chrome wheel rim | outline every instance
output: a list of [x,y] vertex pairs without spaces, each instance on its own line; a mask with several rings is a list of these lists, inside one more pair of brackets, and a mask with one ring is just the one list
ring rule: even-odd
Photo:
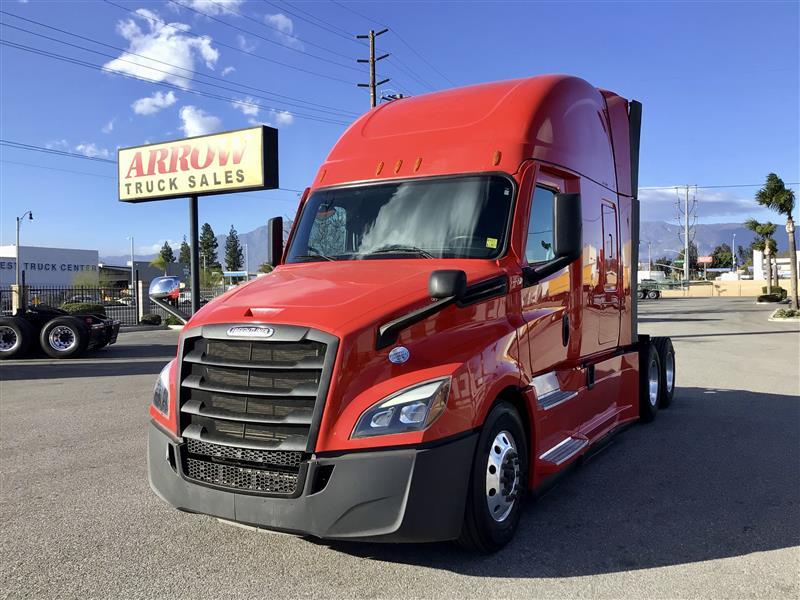
[[58,325],[51,330],[48,336],[48,342],[53,349],[62,352],[67,351],[73,348],[77,343],[77,338],[74,331],[70,327],[62,325]]
[[675,377],[675,372],[674,355],[672,352],[668,352],[665,361],[665,380],[666,388],[669,393],[672,393]]
[[648,370],[648,398],[651,405],[655,407],[658,399],[659,375],[659,366],[656,360],[651,360]]
[[520,472],[518,450],[513,436],[507,431],[503,430],[498,433],[490,447],[486,470],[486,499],[490,516],[497,522],[502,522],[510,515],[519,494]]
[[7,326],[0,326],[0,351],[5,352],[13,351],[20,342],[15,330]]

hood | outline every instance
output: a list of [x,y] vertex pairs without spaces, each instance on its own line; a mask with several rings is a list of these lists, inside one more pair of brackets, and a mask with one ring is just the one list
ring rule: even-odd
[[469,285],[503,272],[494,262],[470,260],[407,259],[313,262],[280,266],[271,273],[233,290],[205,306],[192,320],[201,323],[257,322],[291,324],[312,327],[339,336],[371,322],[394,318],[399,311],[411,308],[428,298],[428,280],[431,272],[438,269],[460,269],[465,271]]

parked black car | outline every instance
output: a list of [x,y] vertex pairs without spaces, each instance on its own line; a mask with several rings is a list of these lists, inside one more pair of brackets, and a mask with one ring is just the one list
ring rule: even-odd
[[30,307],[23,313],[12,316],[0,316],[0,359],[22,358],[34,347],[37,341],[42,350],[51,358],[73,358],[90,349],[97,349],[116,342],[120,326],[120,321],[96,314],[84,314],[72,315],[62,310],[49,306],[39,305],[35,307]]

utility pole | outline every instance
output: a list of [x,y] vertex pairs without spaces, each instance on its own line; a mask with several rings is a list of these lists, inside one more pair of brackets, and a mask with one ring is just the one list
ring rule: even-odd
[[689,259],[689,185],[686,185],[685,194],[684,217],[685,220],[684,225],[684,263],[683,267],[684,273],[684,280],[687,286],[690,278],[689,271],[690,262]]
[[651,250],[651,242],[648,242],[648,277],[652,278],[652,269]]
[[357,63],[368,63],[370,71],[370,80],[368,84],[359,83],[357,87],[366,87],[370,89],[370,105],[372,109],[377,106],[377,87],[389,82],[389,78],[380,81],[376,81],[376,63],[388,57],[388,53],[376,58],[375,47],[375,38],[389,31],[385,28],[377,32],[371,29],[367,35],[357,35],[356,39],[369,39],[369,45],[370,55],[369,59],[357,59]]
[[130,241],[130,260],[131,264],[130,269],[131,282],[130,291],[133,302],[133,305],[135,320],[138,324],[138,306],[139,302],[138,295],[138,288],[136,280],[136,275],[134,259],[134,236],[132,235],[127,237]]
[[736,258],[735,241],[736,235],[737,234],[733,233],[732,245],[731,249],[732,253],[732,272],[736,272]]

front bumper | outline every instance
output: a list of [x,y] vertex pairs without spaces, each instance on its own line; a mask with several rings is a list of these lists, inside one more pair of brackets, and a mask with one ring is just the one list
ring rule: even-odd
[[[150,486],[163,500],[184,511],[206,514],[252,526],[327,539],[355,539],[375,541],[406,542],[444,541],[457,538],[460,534],[477,435],[473,433],[432,447],[352,452],[335,456],[311,456],[301,495],[295,498],[268,497],[209,487],[184,478],[182,467],[180,457],[180,440],[174,440],[151,423],[149,428],[148,465]],[[316,470],[333,467],[325,486],[315,491]]]

